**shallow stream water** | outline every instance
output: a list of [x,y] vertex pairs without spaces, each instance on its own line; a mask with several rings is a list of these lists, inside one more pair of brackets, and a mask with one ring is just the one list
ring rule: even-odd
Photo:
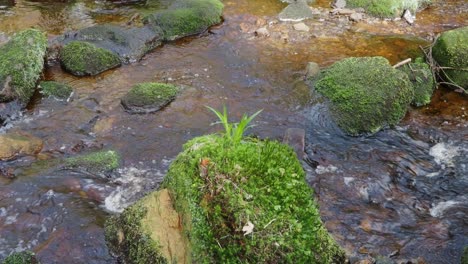
[[[63,72],[59,65],[52,63],[47,66],[43,79],[60,81],[71,85],[75,92],[70,102],[59,102],[37,96],[22,117],[1,128],[0,132],[26,131],[42,139],[45,146],[39,155],[0,163],[0,168],[13,172],[14,178],[0,177],[0,260],[14,251],[27,249],[35,251],[41,263],[116,263],[105,245],[103,226],[106,217],[120,211],[160,183],[172,159],[181,151],[183,143],[196,136],[219,131],[220,127],[210,125],[216,119],[204,106],[219,108],[226,104],[233,119],[263,109],[250,132],[262,138],[281,139],[287,128],[296,127],[306,129],[306,151],[310,159],[320,162],[317,168],[306,167],[310,184],[315,189],[323,220],[330,231],[353,259],[383,256],[400,261],[421,258],[427,263],[459,263],[463,247],[468,245],[468,101],[466,96],[443,88],[437,89],[430,106],[411,109],[400,125],[368,137],[347,137],[331,123],[323,101],[304,84],[303,76],[306,63],[313,60],[323,67],[348,56],[384,56],[394,63],[419,53],[419,46],[428,45],[430,37],[444,30],[467,25],[468,4],[464,1],[442,1],[419,14],[415,26],[388,21],[350,23],[338,18],[328,19],[318,18],[310,21],[311,33],[299,33],[292,30],[292,24],[275,21],[274,17],[286,6],[277,0],[226,0],[224,21],[202,35],[167,44],[146,55],[142,61],[107,72],[95,77],[78,78]],[[125,24],[138,12],[167,7],[165,0],[129,5],[102,1],[40,2],[18,0],[15,5],[0,8],[0,40],[22,29],[34,26],[47,32],[50,39],[71,29],[77,29],[101,23]],[[133,84],[148,81],[167,82],[184,86],[180,96],[162,111],[147,115],[128,115],[120,105],[120,99]],[[122,168],[109,178],[74,171],[50,169],[51,161],[98,149],[113,149],[122,154]],[[268,24],[272,37],[256,37],[255,30]],[[330,1],[319,1],[313,6],[319,10],[329,7]]]

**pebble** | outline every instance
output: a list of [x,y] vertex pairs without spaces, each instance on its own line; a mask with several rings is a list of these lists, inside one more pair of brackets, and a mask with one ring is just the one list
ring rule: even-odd
[[266,37],[270,36],[270,33],[266,27],[262,27],[260,28],[255,31],[256,35],[257,36],[262,37]]
[[294,24],[293,27],[295,30],[300,31],[307,32],[311,29],[308,26],[301,22],[301,23]]

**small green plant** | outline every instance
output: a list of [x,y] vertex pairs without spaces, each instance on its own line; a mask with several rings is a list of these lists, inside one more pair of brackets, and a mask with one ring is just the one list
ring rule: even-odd
[[227,111],[226,106],[223,106],[223,113],[220,112],[211,107],[205,106],[210,110],[218,117],[220,121],[215,123],[216,124],[220,123],[224,126],[225,132],[225,136],[229,139],[234,143],[238,143],[241,141],[244,134],[247,128],[252,127],[248,125],[253,119],[263,111],[263,109],[258,111],[251,116],[243,115],[239,123],[229,123]]

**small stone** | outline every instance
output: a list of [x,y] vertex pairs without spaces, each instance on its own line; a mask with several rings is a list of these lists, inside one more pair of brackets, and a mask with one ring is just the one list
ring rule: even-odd
[[362,20],[363,20],[363,14],[361,13],[354,13],[352,14],[351,14],[349,18],[350,18],[351,21],[355,21],[356,22]]
[[337,8],[345,8],[346,6],[346,0],[336,0],[332,5],[332,7]]
[[302,22],[300,23],[294,24],[293,27],[295,30],[300,31],[307,32],[309,31],[309,27],[303,23]]
[[310,62],[307,64],[306,71],[306,79],[314,78],[320,72],[320,68],[318,64],[314,62]]
[[416,17],[414,15],[413,16],[409,10],[405,10],[403,14],[403,19],[405,19],[405,21],[411,25],[415,22]]
[[255,32],[256,36],[262,37],[266,37],[270,36],[270,33],[266,27],[262,27],[258,29]]
[[330,12],[334,14],[345,15],[350,15],[356,13],[356,11],[351,9],[334,9]]

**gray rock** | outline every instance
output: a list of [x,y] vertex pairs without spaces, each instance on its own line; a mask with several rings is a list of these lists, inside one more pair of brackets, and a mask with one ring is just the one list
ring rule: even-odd
[[307,4],[305,0],[299,0],[293,3],[292,3],[280,12],[279,16],[279,20],[284,21],[291,21],[298,22],[303,20],[312,18],[313,16],[312,10],[310,8]]
[[351,21],[357,21],[355,22],[362,20],[363,20],[363,14],[361,13],[354,13],[352,14],[351,14],[349,18],[350,18]]
[[320,73],[320,68],[318,64],[314,62],[310,62],[307,64],[306,71],[306,79],[314,78],[316,76]]
[[333,4],[332,3],[332,7],[337,8],[345,8],[346,6],[346,0],[335,0]]
[[270,34],[267,28],[266,27],[262,27],[260,28],[255,31],[257,36],[263,37],[267,37],[271,35]]
[[62,46],[72,41],[83,41],[91,43],[97,46],[111,51],[118,55],[122,63],[131,63],[139,60],[149,51],[155,48],[161,44],[161,33],[154,31],[148,27],[134,28],[129,29],[113,25],[106,24],[108,25],[98,25],[67,33],[55,40],[52,46],[54,45]]
[[405,10],[402,17],[403,17],[404,20],[411,25],[414,23],[416,18],[415,15],[412,15],[410,10]]
[[296,31],[300,31],[307,32],[309,31],[309,27],[302,22],[300,23],[294,24],[293,27]]

